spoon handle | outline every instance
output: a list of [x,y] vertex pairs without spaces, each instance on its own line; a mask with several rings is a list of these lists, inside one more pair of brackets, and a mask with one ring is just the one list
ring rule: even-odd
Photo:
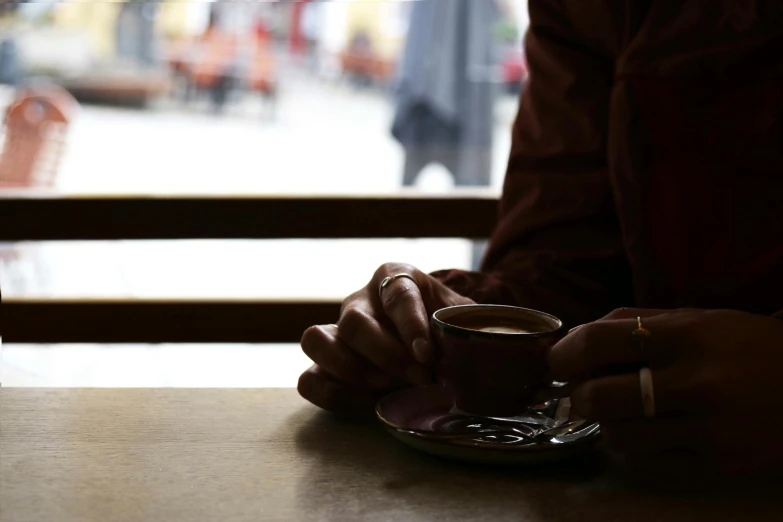
[[512,436],[522,438],[533,442],[537,442],[536,438],[513,429],[501,430],[490,430],[479,432],[445,433],[429,432],[431,431],[398,428],[397,431],[405,434],[419,436],[425,438],[444,440],[471,439],[480,438],[488,436]]

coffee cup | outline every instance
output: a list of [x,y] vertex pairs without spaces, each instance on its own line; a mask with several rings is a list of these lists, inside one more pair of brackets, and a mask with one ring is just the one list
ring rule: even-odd
[[522,413],[530,406],[538,392],[552,384],[547,367],[546,358],[548,349],[563,336],[562,320],[544,312],[511,306],[474,304],[444,308],[434,313],[431,321],[433,336],[438,349],[436,371],[438,382],[448,390],[454,399],[456,408],[467,413],[491,416],[512,416]]

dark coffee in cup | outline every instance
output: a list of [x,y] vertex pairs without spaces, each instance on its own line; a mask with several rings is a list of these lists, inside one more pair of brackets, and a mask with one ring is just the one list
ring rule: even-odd
[[461,328],[480,332],[504,334],[537,334],[546,333],[558,328],[560,324],[554,317],[545,315],[539,316],[539,312],[513,307],[486,305],[470,305],[466,307],[455,307],[451,312],[443,311],[438,312],[439,319],[449,325]]
[[454,396],[456,408],[469,413],[496,416],[507,416],[521,413],[529,407],[537,392],[551,384],[546,365],[546,350],[562,337],[563,323],[554,316],[534,310],[500,305],[464,305],[439,310],[432,317],[433,335],[438,346],[437,374],[439,382]]

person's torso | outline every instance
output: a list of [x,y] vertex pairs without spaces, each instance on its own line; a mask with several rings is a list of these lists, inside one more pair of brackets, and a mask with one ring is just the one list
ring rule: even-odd
[[[650,307],[699,307],[740,309],[758,313],[772,313],[783,307],[783,1],[718,1],[674,2],[656,0],[617,60],[609,129],[609,166],[626,247],[635,276],[637,305]],[[730,5],[740,6],[733,13]]]

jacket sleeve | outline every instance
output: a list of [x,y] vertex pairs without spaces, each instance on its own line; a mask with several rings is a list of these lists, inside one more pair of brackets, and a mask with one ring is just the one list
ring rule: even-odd
[[491,238],[481,272],[441,271],[433,275],[458,292],[482,303],[511,304],[539,309],[557,315],[571,326],[597,319],[615,307],[633,305],[630,269],[625,255],[607,165],[607,132],[614,60],[605,42],[580,35],[601,33],[601,28],[592,25],[589,31],[577,28],[567,6],[576,2],[546,0],[530,0],[531,25],[525,42],[531,78],[523,93],[513,132],[512,148],[499,210],[499,221]]

